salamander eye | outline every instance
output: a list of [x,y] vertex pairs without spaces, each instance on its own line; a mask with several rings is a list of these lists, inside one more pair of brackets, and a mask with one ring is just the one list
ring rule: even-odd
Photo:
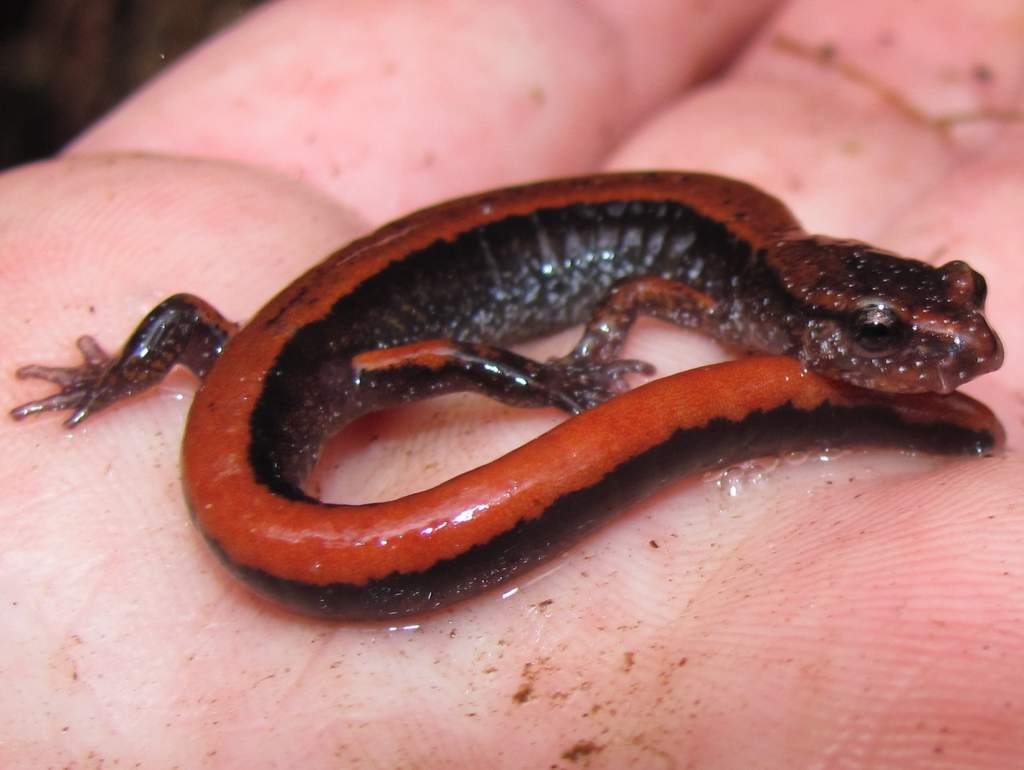
[[863,306],[854,314],[852,326],[852,337],[855,344],[863,354],[870,356],[881,356],[892,352],[901,345],[906,335],[906,326],[892,309],[876,302]]

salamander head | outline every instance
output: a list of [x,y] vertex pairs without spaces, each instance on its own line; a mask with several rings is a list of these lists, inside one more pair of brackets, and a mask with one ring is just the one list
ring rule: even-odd
[[948,392],[977,376],[998,369],[1004,359],[1001,343],[986,321],[983,312],[987,288],[984,278],[961,260],[935,267],[857,242],[812,236],[783,244],[765,263],[773,270],[792,299],[799,337],[797,355],[810,370],[863,387],[890,392]]

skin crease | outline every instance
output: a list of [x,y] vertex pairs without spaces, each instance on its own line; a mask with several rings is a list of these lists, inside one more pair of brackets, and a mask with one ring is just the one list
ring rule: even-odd
[[[768,4],[648,2],[632,15],[613,2],[535,3],[328,3],[294,0],[251,16],[116,111],[56,160],[0,176],[0,269],[6,289],[0,341],[4,365],[72,362],[74,336],[89,331],[112,349],[146,310],[176,290],[199,293],[232,318],[243,319],[310,263],[371,224],[470,189],[604,168],[689,167],[741,176],[784,198],[809,229],[858,238],[937,262],[963,257],[989,279],[989,316],[1007,346],[1005,368],[967,388],[1001,414],[1011,445],[1000,458],[954,463],[875,452],[780,464],[761,479],[748,471],[735,498],[708,479],[680,483],[583,543],[508,599],[489,596],[419,620],[408,631],[311,621],[258,602],[220,570],[189,524],[176,471],[180,436],[194,384],[180,373],[152,395],[103,415],[69,435],[53,417],[0,425],[5,452],[0,560],[0,767],[90,766],[445,768],[482,767],[1007,768],[1024,753],[1024,532],[1020,308],[1024,124],[980,123],[944,137],[831,70],[772,45],[779,31],[815,46],[825,41],[933,114],[1022,105],[1024,6],[1015,2],[909,4],[897,19],[890,3],[794,2],[765,18]],[[513,447],[559,419],[554,414],[517,412],[467,397],[420,405],[356,425],[324,465],[324,494],[351,501],[388,497],[431,484]],[[662,374],[725,356],[707,341],[645,323],[625,354],[654,361]],[[0,377],[0,403],[13,407],[47,388]],[[538,356],[568,349],[572,334],[529,347]],[[721,61],[730,65],[715,81],[692,87],[693,78]],[[988,82],[969,77],[981,62],[995,74]]]

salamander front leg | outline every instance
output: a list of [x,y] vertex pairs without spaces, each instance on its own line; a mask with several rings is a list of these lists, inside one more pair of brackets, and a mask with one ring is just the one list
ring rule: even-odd
[[114,402],[131,396],[160,382],[174,365],[183,365],[202,379],[238,327],[201,299],[189,294],[177,294],[165,300],[146,316],[127,340],[120,354],[114,358],[105,353],[95,339],[89,336],[80,337],[76,343],[85,361],[80,366],[58,367],[31,365],[16,370],[16,376],[22,379],[42,379],[61,387],[57,394],[13,408],[9,414],[17,420],[42,412],[72,410],[64,425],[70,428]]
[[580,361],[605,362],[613,360],[621,351],[629,331],[638,316],[643,315],[653,317],[686,328],[695,328],[708,321],[713,316],[716,303],[712,298],[681,282],[652,276],[641,276],[622,280],[615,284],[602,301],[595,307],[582,337],[574,349],[563,361]]
[[360,386],[401,395],[406,401],[454,391],[473,391],[514,406],[533,407],[553,406],[572,414],[580,413],[628,389],[625,375],[632,373],[653,374],[653,367],[645,362],[633,360],[598,362],[580,359],[541,363],[509,351],[491,346],[436,339],[356,355],[352,362],[355,377]]

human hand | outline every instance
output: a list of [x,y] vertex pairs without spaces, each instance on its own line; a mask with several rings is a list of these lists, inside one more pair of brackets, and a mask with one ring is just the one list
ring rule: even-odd
[[[997,459],[955,462],[867,453],[728,476],[724,484],[692,479],[638,507],[505,597],[489,595],[396,629],[317,622],[277,610],[252,597],[218,568],[189,523],[177,477],[178,446],[193,384],[181,373],[153,394],[103,414],[68,436],[51,418],[6,425],[3,567],[6,688],[0,708],[0,766],[31,767],[79,762],[224,767],[793,767],[1008,768],[1021,754],[1024,566],[1019,437],[1024,408],[1015,353],[1021,341],[1019,257],[1022,124],[992,119],[943,132],[841,71],[836,62],[855,62],[931,116],[1019,104],[1020,49],[1010,7],[952,2],[895,18],[892,3],[794,2],[768,22],[769,3],[432,4],[292,1],[252,15],[124,105],[56,160],[9,172],[0,179],[0,260],[9,289],[2,343],[8,370],[27,362],[73,360],[72,338],[88,331],[113,348],[144,312],[173,291],[200,293],[232,318],[243,319],[302,270],[359,232],[418,206],[478,188],[605,168],[695,168],[746,178],[786,200],[810,230],[857,237],[935,262],[964,257],[990,280],[990,318],[1007,346],[1005,369],[967,388],[998,410],[1010,433],[1010,449]],[[351,430],[328,493],[344,500],[381,499],[435,483],[519,444],[556,419],[464,397],[402,409]],[[625,352],[670,371],[723,357],[714,344],[646,323]],[[0,394],[9,407],[38,395],[42,388],[5,377]],[[785,41],[834,47],[833,59],[808,59]],[[572,334],[532,346],[541,355],[567,349]],[[724,61],[728,73],[698,87],[695,78]]]

